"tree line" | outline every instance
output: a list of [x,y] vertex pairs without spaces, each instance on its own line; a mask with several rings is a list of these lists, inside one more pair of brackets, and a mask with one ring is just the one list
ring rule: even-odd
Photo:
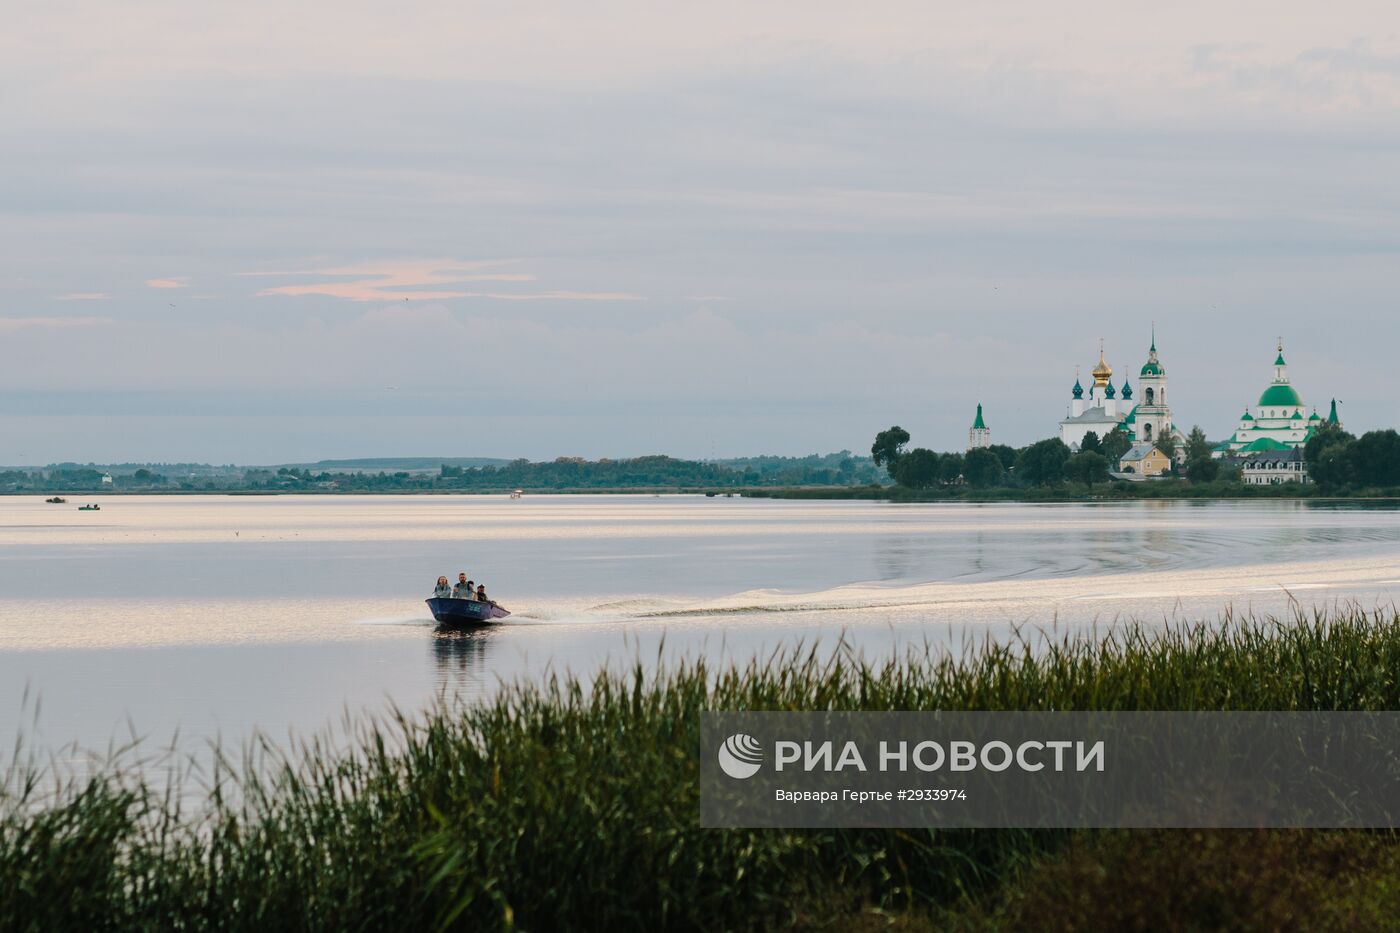
[[[900,486],[917,490],[964,484],[975,488],[1052,486],[1066,481],[1091,486],[1110,481],[1124,455],[1135,445],[1132,437],[1120,427],[1101,437],[1094,431],[1086,432],[1076,453],[1058,437],[1045,439],[1017,449],[1001,444],[959,452],[940,453],[926,448],[907,448],[912,435],[897,425],[878,433],[871,449],[872,462],[886,470],[890,478]],[[1222,465],[1211,456],[1211,445],[1200,427],[1194,427],[1182,445],[1168,429],[1160,432],[1154,445],[1171,461],[1170,473],[1179,474],[1198,484],[1221,479]],[[1178,466],[1178,453],[1184,454],[1185,468]]]
[[[589,461],[575,456],[539,462],[523,459],[497,464],[469,465],[443,464],[435,471],[420,470],[374,471],[336,470],[289,466],[275,468],[179,465],[176,477],[144,467],[122,471],[72,464],[55,465],[39,470],[0,471],[0,493],[113,491],[134,492],[192,491],[197,492],[366,492],[528,489],[560,490],[648,488],[718,488],[867,485],[878,481],[879,471],[869,459],[841,451],[834,454],[793,457],[765,456],[722,461],[693,461],[661,455]],[[112,477],[112,483],[104,483],[104,473]]]
[[1311,479],[1329,491],[1357,491],[1400,488],[1400,435],[1393,429],[1370,431],[1358,437],[1335,425],[1326,424],[1315,432],[1304,447],[1304,456]]

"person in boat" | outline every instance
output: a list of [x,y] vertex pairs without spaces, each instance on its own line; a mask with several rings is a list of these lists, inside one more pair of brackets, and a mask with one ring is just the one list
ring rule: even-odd
[[465,599],[469,599],[473,598],[474,593],[472,581],[468,581],[463,571],[459,576],[458,582],[454,585],[452,595],[454,598]]
[[479,601],[484,602],[489,602],[489,600],[483,583],[477,587],[475,598]]
[[451,587],[446,576],[439,576],[433,595],[434,598],[449,598],[453,595]]

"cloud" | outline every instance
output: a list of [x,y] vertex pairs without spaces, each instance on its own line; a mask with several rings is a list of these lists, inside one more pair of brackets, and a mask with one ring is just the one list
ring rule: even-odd
[[39,317],[0,318],[0,333],[7,333],[23,330],[53,330],[82,329],[108,326],[114,323],[112,319],[104,317]]
[[70,292],[54,296],[54,300],[65,301],[80,301],[109,300],[113,296],[104,292]]
[[172,277],[168,278],[155,278],[146,280],[145,285],[154,289],[178,289],[188,287],[188,281],[187,277]]
[[425,286],[457,284],[471,282],[530,282],[535,277],[525,273],[480,271],[510,261],[495,260],[463,262],[437,259],[378,262],[282,273],[244,273],[250,275],[316,276],[327,279],[350,278],[350,281],[321,281],[277,286],[263,289],[257,293],[259,297],[316,295],[362,301],[399,300],[420,301],[467,297],[479,297],[477,293],[459,290],[425,290]]
[[324,281],[267,287],[256,294],[260,297],[317,295],[359,301],[436,301],[459,298],[491,299],[513,301],[642,301],[641,295],[618,291],[595,292],[568,290],[517,293],[430,289],[425,286],[456,285],[475,282],[532,282],[536,277],[530,273],[481,271],[516,261],[511,260],[456,261],[450,260],[413,260],[363,264],[283,273],[243,273],[249,275],[316,276],[331,279],[349,277],[350,281]]

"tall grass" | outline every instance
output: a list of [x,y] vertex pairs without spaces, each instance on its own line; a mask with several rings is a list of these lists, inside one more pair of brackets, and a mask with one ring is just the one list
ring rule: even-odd
[[[315,740],[285,753],[259,742],[238,761],[221,759],[209,774],[186,773],[170,786],[144,779],[138,759],[127,753],[90,780],[58,782],[32,765],[15,765],[0,783],[0,929],[310,930],[444,928],[479,929],[756,929],[795,924],[816,927],[858,904],[918,911],[990,890],[1028,861],[1063,842],[1067,834],[1005,831],[720,831],[698,829],[698,713],[704,709],[823,710],[1285,710],[1400,709],[1400,625],[1396,613],[1349,611],[1281,620],[1249,619],[1156,631],[1123,626],[1103,638],[979,645],[954,658],[927,650],[881,664],[799,650],[720,671],[694,660],[649,675],[642,667],[600,674],[588,684],[558,676],[541,685],[510,687],[490,702],[410,717],[362,721],[348,747]],[[181,808],[191,781],[204,781],[205,807]]]

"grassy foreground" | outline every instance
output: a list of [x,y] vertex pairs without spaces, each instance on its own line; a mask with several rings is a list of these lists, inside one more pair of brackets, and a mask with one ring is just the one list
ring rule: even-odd
[[208,777],[208,805],[195,813],[142,778],[139,761],[118,758],[102,777],[44,793],[45,777],[31,768],[12,768],[0,792],[0,928],[9,930],[688,929],[1067,929],[1367,928],[1400,911],[1400,845],[1382,833],[1090,833],[994,831],[710,831],[698,829],[698,712],[703,709],[829,710],[1229,710],[1400,710],[1400,617],[1355,611],[1331,617],[1234,621],[1155,634],[1127,627],[1104,641],[982,647],[956,659],[928,652],[876,666],[797,653],[725,672],[682,663],[657,676],[634,671],[601,675],[586,688],[568,679],[509,690],[491,702],[408,721],[365,722],[350,752],[313,743],[280,759],[268,750]]

